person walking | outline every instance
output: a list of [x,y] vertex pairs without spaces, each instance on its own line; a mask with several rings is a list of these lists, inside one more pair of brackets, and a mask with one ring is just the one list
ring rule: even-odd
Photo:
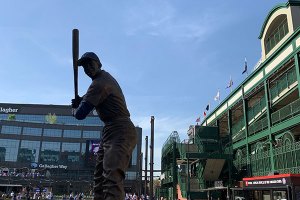
[[113,76],[104,70],[101,69],[102,65],[97,55],[92,52],[86,52],[78,61],[78,66],[83,66],[85,74],[91,78],[92,82],[86,93],[83,97],[78,96],[72,100],[72,106],[75,110],[73,114],[76,119],[81,120],[85,118],[94,108],[104,123],[103,133],[100,142],[99,148],[97,155],[94,177],[94,200],[124,200],[125,196],[124,187],[125,172],[128,167],[132,152],[137,142],[137,132],[130,118],[130,114],[127,108],[126,101],[120,86]]

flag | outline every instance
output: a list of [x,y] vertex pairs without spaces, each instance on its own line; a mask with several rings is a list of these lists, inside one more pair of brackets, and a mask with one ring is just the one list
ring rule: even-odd
[[218,90],[217,94],[214,98],[215,101],[219,101],[220,99],[220,91]]
[[200,122],[200,118],[199,116],[196,120],[196,122]]
[[231,77],[230,75],[230,80],[226,88],[231,88],[233,84],[233,82]]
[[205,117],[206,117],[206,113],[205,110],[203,114],[204,116]]
[[206,110],[209,111],[210,105],[209,103],[206,107]]
[[247,72],[247,60],[245,56],[245,60],[244,71],[241,73],[243,74]]

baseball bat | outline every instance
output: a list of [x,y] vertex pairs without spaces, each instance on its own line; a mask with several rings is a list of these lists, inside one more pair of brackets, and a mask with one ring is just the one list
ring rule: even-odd
[[74,89],[75,99],[78,95],[78,65],[79,51],[79,30],[77,29],[73,29],[72,32],[72,48],[73,62],[74,80]]

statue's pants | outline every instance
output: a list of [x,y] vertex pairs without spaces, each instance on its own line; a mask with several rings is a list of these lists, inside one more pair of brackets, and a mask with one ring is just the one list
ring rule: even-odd
[[97,154],[97,159],[95,168],[94,179],[95,183],[94,188],[94,200],[124,200],[125,196],[124,187],[125,172],[128,167],[132,152],[137,142],[137,136],[136,129],[132,123],[129,119],[127,120],[121,120],[109,123],[104,126],[103,134],[101,140],[99,150]]

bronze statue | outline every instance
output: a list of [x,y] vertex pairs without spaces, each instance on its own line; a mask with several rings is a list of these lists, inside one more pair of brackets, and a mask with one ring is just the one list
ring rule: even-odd
[[137,142],[137,135],[135,127],[131,121],[129,112],[127,108],[123,93],[117,81],[107,72],[101,69],[102,65],[97,55],[92,52],[86,52],[78,61],[78,66],[83,66],[85,74],[92,79],[92,82],[88,89],[86,94],[82,97],[78,96],[72,100],[72,108],[75,108],[74,117],[79,120],[83,119],[95,108],[100,118],[105,123],[96,162],[94,177],[95,184],[94,189],[94,200],[124,200],[125,195],[123,182],[125,178],[125,172],[128,167],[132,152]]

